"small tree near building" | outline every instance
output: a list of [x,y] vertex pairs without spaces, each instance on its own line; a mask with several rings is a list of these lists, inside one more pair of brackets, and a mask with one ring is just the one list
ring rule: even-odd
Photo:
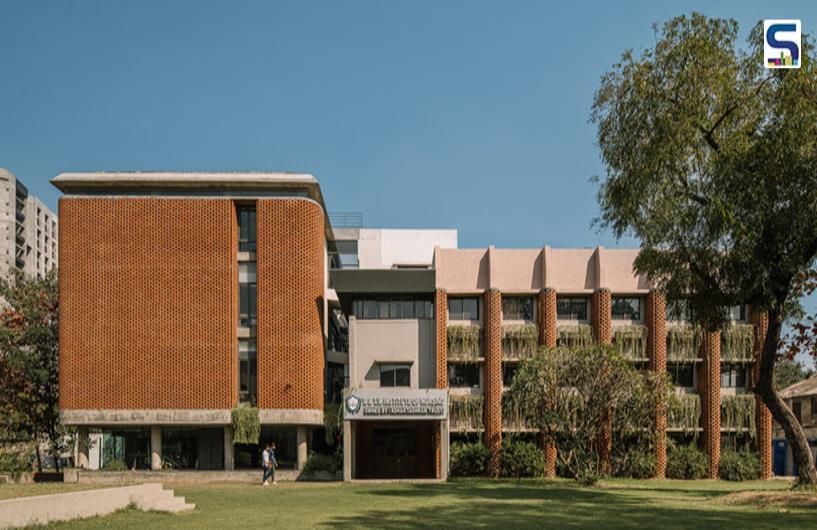
[[603,428],[608,419],[615,440],[629,440],[632,451],[654,451],[656,407],[661,399],[667,399],[669,380],[650,371],[639,371],[607,344],[575,349],[560,348],[544,350],[532,358],[521,362],[510,389],[511,396],[517,403],[525,423],[537,430],[557,446],[561,467],[578,480],[587,484],[595,483],[603,474],[603,464],[600,443]]
[[656,44],[638,55],[629,50],[602,80],[593,105],[592,118],[598,127],[598,140],[606,174],[600,186],[601,225],[611,229],[617,237],[632,235],[641,241],[641,251],[635,262],[636,271],[647,276],[671,299],[688,299],[691,310],[707,331],[719,330],[727,319],[727,307],[745,303],[768,316],[768,329],[759,361],[759,375],[753,389],[785,431],[803,483],[817,484],[817,473],[807,439],[791,410],[780,397],[774,383],[783,323],[801,293],[797,283],[814,267],[817,256],[817,66],[812,58],[813,43],[804,35],[800,69],[768,70],[764,67],[762,22],[751,31],[746,49],[737,46],[738,25],[734,20],[710,19],[697,13],[672,19],[656,31]]

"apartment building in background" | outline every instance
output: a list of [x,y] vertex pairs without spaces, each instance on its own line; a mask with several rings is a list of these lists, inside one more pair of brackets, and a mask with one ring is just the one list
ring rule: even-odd
[[[808,378],[792,385],[780,391],[780,395],[786,402],[801,425],[808,440],[813,456],[817,457],[817,375],[813,375]],[[797,466],[783,429],[778,423],[774,421],[773,460],[773,470],[775,475],[786,476],[797,476]]]
[[0,277],[8,277],[11,269],[18,269],[30,276],[43,277],[48,271],[57,266],[58,246],[58,218],[40,199],[30,194],[26,186],[6,169],[0,167]]
[[546,246],[532,249],[458,248],[457,230],[364,229],[361,222],[330,222],[318,183],[311,175],[271,173],[95,173],[59,175],[52,181],[65,195],[60,201],[60,308],[61,419],[93,442],[79,448],[79,465],[97,469],[115,457],[136,468],[211,469],[258,468],[258,447],[234,444],[230,411],[242,401],[258,406],[263,440],[276,440],[283,467],[302,468],[310,451],[333,451],[323,432],[325,411],[341,409],[344,479],[447,478],[449,444],[453,441],[483,439],[491,452],[490,471],[497,472],[502,438],[511,435],[535,440],[547,454],[548,474],[556,474],[555,451],[524,425],[505,396],[519,363],[543,347],[578,345],[595,341],[614,345],[639,368],[670,373],[680,404],[657,416],[656,477],[665,475],[667,437],[700,446],[708,455],[712,477],[717,475],[721,447],[752,447],[760,453],[764,478],[771,477],[771,416],[750,392],[757,354],[766,329],[765,317],[742,305],[731,309],[732,321],[722,332],[701,333],[680,303],[670,303],[645,279],[632,272],[637,249],[559,249]]

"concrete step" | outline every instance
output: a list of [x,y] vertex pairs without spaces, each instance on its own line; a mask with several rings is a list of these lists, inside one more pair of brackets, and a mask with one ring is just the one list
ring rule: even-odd
[[174,498],[172,500],[164,499],[153,503],[149,510],[173,513],[177,513],[194,509],[196,505],[187,503],[183,498]]

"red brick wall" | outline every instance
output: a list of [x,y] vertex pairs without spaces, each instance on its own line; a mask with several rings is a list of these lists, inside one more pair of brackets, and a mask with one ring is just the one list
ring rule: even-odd
[[[756,410],[757,442],[761,465],[761,479],[772,479],[772,417],[771,413],[758,396],[756,396]],[[754,374],[755,384],[759,375],[760,363],[760,357],[768,329],[768,315],[764,312],[753,314],[752,320],[755,327],[755,339],[754,350],[756,358]]]
[[547,288],[539,292],[539,317],[540,339],[540,344],[549,347],[555,347],[557,342],[557,330],[556,326],[557,316],[556,297],[557,299],[556,291],[551,288]]
[[[592,296],[592,313],[591,318],[594,335],[597,342],[601,344],[610,344],[612,340],[611,291],[605,287],[595,290]],[[612,425],[610,420],[606,418],[603,422],[598,442],[599,446],[599,454],[602,463],[600,471],[604,474],[609,474],[611,467],[612,439]]]
[[[647,309],[646,314],[648,330],[647,351],[650,361],[651,369],[658,374],[666,374],[666,302],[663,294],[652,290],[647,297]],[[666,409],[667,405],[665,401],[660,401],[656,410],[655,423],[656,436],[655,449],[656,461],[655,478],[665,478],[667,461],[666,444],[667,413]]]
[[702,348],[704,361],[700,371],[702,375],[699,392],[701,393],[702,405],[703,439],[709,462],[709,478],[718,478],[720,454],[720,344],[721,340],[720,331],[710,332],[706,330],[703,334]]
[[500,458],[502,430],[501,408],[502,386],[502,366],[501,321],[502,317],[501,306],[501,293],[497,290],[492,289],[485,292],[484,299],[485,310],[484,327],[484,405],[483,416],[485,431],[485,442],[490,452],[488,471],[489,476],[496,476],[500,474],[501,462]]
[[62,198],[59,204],[60,226],[60,407],[66,409],[163,409],[230,408],[235,401],[236,353],[234,302],[235,290],[233,249],[235,233],[231,201],[220,199],[100,198]]
[[441,289],[437,289],[435,298],[436,332],[436,387],[440,389],[447,388],[447,292]]
[[324,358],[323,319],[325,263],[324,256],[324,216],[321,207],[316,203],[301,199],[262,199],[257,201],[257,274],[258,318],[257,341],[258,369],[258,406],[262,408],[323,410],[323,378]]

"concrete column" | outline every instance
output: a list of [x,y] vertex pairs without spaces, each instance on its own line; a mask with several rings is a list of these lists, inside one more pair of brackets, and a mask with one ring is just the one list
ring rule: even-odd
[[151,470],[162,470],[162,431],[161,426],[153,425],[151,428]]
[[439,475],[438,475],[441,480],[446,481],[448,477],[449,467],[449,446],[450,436],[448,419],[441,421],[439,426],[440,438],[440,462],[441,462]]
[[297,468],[300,470],[304,469],[308,456],[307,427],[300,425],[297,428]]
[[502,360],[501,325],[502,317],[500,292],[494,288],[485,292],[484,347],[484,370],[485,382],[484,386],[483,419],[485,431],[485,444],[491,453],[488,465],[488,475],[496,477],[500,475],[501,461],[502,417],[501,405],[502,393]]
[[234,440],[234,433],[232,425],[224,426],[224,469],[227,471],[231,471],[235,469]]
[[[653,290],[648,294],[646,308],[647,325],[648,327],[647,350],[651,368],[656,374],[666,374],[666,301],[663,294]],[[655,456],[656,462],[654,474],[655,478],[663,479],[666,475],[667,453],[666,449],[667,403],[663,399],[657,404],[655,418]]]
[[[759,397],[756,395],[756,424],[757,432],[756,441],[761,463],[761,480],[771,479],[773,475],[772,470],[773,457],[772,450],[772,414]],[[768,315],[764,312],[761,313],[753,313],[752,318],[755,329],[755,336],[754,351],[755,355],[754,382],[756,383],[759,376],[761,352],[765,341],[768,328]],[[812,411],[813,416],[817,411]]]
[[354,452],[352,426],[350,421],[346,420],[343,423],[343,478],[344,482],[350,482],[353,477],[354,460],[353,459]]
[[79,427],[77,433],[77,456],[76,467],[82,469],[89,469],[89,452],[90,448],[89,439],[89,431],[88,427]]
[[703,379],[702,383],[703,393],[702,398],[703,436],[709,464],[709,478],[716,479],[719,473],[721,424],[720,417],[720,343],[721,339],[720,331],[704,331],[702,348],[704,356],[702,370]]

